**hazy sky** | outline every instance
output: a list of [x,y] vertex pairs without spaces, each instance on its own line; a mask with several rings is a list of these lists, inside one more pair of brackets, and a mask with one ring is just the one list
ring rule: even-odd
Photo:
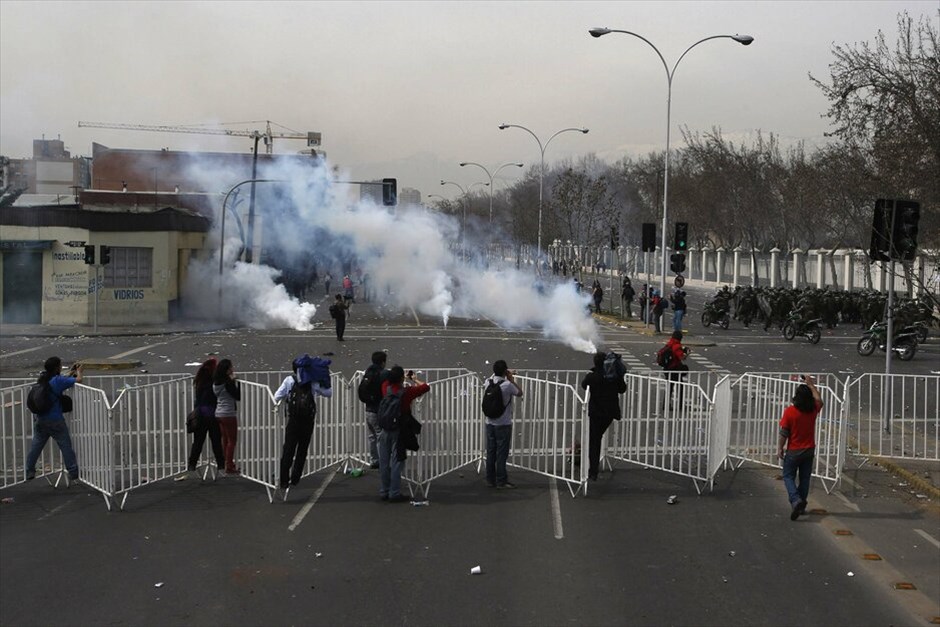
[[[783,141],[823,142],[826,102],[806,74],[827,78],[832,44],[871,41],[882,28],[893,42],[898,12],[938,19],[938,1],[767,2],[63,2],[1,0],[0,5],[0,155],[30,157],[32,139],[61,137],[74,155],[90,155],[93,140],[112,147],[187,150],[248,151],[250,141],[209,136],[77,128],[78,120],[183,125],[269,120],[299,131],[320,130],[329,159],[359,178],[397,177],[401,185],[452,198],[458,188],[438,185],[441,178],[466,185],[482,179],[482,170],[457,167],[460,161],[477,161],[491,168],[512,160],[538,165],[536,140],[520,129],[497,130],[501,121],[528,127],[544,141],[557,130],[573,126],[590,127],[590,134],[565,133],[554,140],[545,154],[548,163],[593,152],[609,162],[665,146],[666,76],[656,53],[641,40],[618,33],[592,39],[587,30],[595,25],[638,32],[655,44],[671,65],[690,44],[712,34],[751,34],[756,41],[747,48],[727,39],[706,42],[688,54],[676,72],[673,91],[673,147],[681,144],[679,125],[706,131],[718,125],[731,137],[745,137],[757,129],[778,134]],[[279,140],[275,152],[303,150],[303,141]],[[499,174],[514,178],[522,171],[512,168]]]

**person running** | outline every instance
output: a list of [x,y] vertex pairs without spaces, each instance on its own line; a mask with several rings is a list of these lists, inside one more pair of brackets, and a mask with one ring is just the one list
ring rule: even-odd
[[486,418],[486,482],[488,486],[503,489],[511,489],[517,487],[508,480],[507,463],[510,450],[512,431],[513,397],[523,397],[523,392],[514,379],[514,373],[509,369],[505,360],[496,360],[493,365],[493,375],[484,382],[484,387],[492,382],[497,383],[501,389],[503,403],[505,407],[504,412],[497,418]]
[[240,399],[240,388],[231,359],[222,359],[217,366],[213,378],[213,391],[217,397],[216,416],[220,428],[223,453],[224,469],[227,474],[238,475],[240,471],[235,463],[234,454],[237,441],[238,430],[237,413],[237,403]]
[[205,361],[198,369],[193,381],[194,393],[194,408],[198,413],[198,421],[193,436],[193,441],[188,461],[188,471],[195,471],[204,447],[206,437],[208,434],[216,461],[217,468],[222,469],[225,463],[219,423],[216,417],[217,398],[213,389],[213,380],[218,361],[214,357]]
[[[404,502],[409,500],[400,493],[401,475],[404,464],[404,456],[400,454],[399,448],[400,428],[382,427],[378,440],[380,487],[379,492],[381,500],[391,502]],[[409,371],[408,381],[412,385],[404,386],[405,374],[403,368],[397,365],[390,369],[387,380],[382,383],[382,398],[394,394],[400,394],[401,421],[411,414],[411,406],[414,399],[428,392],[430,388],[428,384],[417,379],[412,371]]]
[[287,422],[285,428],[285,437],[280,464],[279,488],[284,491],[290,485],[297,486],[302,476],[313,431],[317,410],[315,396],[332,397],[332,391],[329,367],[331,360],[303,354],[292,361],[293,374],[285,378],[274,395],[275,402],[286,401]]
[[[815,430],[817,418],[823,404],[813,377],[805,374],[802,378],[804,382],[798,386],[789,406],[784,411],[781,418],[777,453],[782,462],[783,481],[786,488],[791,509],[790,520],[794,521],[805,512],[815,456]],[[798,473],[800,483],[795,482]]]
[[336,294],[334,302],[329,308],[330,316],[334,319],[336,336],[338,341],[344,341],[343,336],[345,331],[348,306],[345,302],[341,294]]
[[[44,361],[44,369],[37,380],[37,385],[41,385],[46,407],[38,408],[45,410],[34,414],[32,443],[25,464],[25,477],[28,482],[36,477],[35,466],[49,438],[53,438],[60,449],[69,480],[76,482],[79,478],[79,469],[68,426],[65,420],[61,398],[65,391],[82,381],[82,364],[73,365],[67,376],[62,375],[62,360],[54,355]],[[30,397],[34,396],[31,389]]]
[[606,353],[596,352],[593,358],[593,367],[581,382],[581,388],[590,391],[588,407],[589,427],[589,480],[596,481],[598,477],[601,441],[612,420],[621,420],[620,397],[627,390],[624,376],[615,371],[605,372]]

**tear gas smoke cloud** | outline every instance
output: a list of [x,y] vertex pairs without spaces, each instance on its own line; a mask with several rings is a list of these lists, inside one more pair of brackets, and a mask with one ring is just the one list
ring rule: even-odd
[[[280,269],[235,261],[243,243],[233,235],[238,229],[226,226],[223,315],[256,327],[288,326],[300,330],[310,329],[314,306],[291,297],[278,281],[297,274],[305,281],[315,268],[320,277],[329,270],[337,286],[342,276],[337,270],[345,265],[359,268],[366,274],[379,301],[402,311],[412,308],[424,314],[440,318],[445,327],[452,316],[488,318],[505,329],[541,328],[546,337],[559,340],[581,352],[594,352],[598,337],[596,326],[585,310],[590,297],[578,294],[570,283],[541,287],[531,274],[513,269],[484,268],[458,258],[447,244],[459,239],[459,225],[454,218],[415,207],[398,206],[393,212],[366,199],[348,207],[338,194],[338,184],[327,168],[289,162],[261,168],[259,178],[283,180],[284,184],[258,184],[256,210],[263,218],[262,228],[256,228],[256,244],[262,232],[268,259]],[[210,286],[218,288],[218,252],[191,264],[189,275],[190,293],[201,293],[202,313],[206,314],[206,303],[217,306]],[[203,172],[210,180],[238,182],[244,173]],[[246,194],[235,202],[242,217],[247,209]],[[219,237],[217,229],[206,245],[217,252]]]

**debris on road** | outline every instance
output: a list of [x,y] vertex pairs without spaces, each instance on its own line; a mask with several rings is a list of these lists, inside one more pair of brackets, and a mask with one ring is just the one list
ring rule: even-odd
[[677,503],[678,501],[677,495],[672,495],[670,496],[669,496],[666,502],[671,505]]
[[850,572],[847,572],[847,576],[850,577],[854,577],[854,573],[852,571],[848,571]]
[[163,587],[164,583],[162,582],[157,582],[159,583],[155,583],[154,586],[155,588],[159,588]]
[[14,497],[6,497],[1,500],[0,499],[0,503],[7,504],[13,504],[15,501]]
[[471,568],[470,573],[472,575],[477,575],[482,574],[482,569],[480,565],[478,565]]
[[732,550],[732,551],[729,552],[729,556],[731,557],[735,557],[736,556],[736,552]]

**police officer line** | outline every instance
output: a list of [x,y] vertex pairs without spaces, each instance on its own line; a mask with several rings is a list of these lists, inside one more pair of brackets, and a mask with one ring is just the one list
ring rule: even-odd
[[[690,371],[687,381],[670,381],[662,371],[626,374],[627,391],[621,398],[622,420],[613,422],[604,438],[602,463],[611,468],[614,459],[690,478],[699,493],[705,485],[712,489],[718,470],[749,461],[776,467],[777,422],[799,382],[793,373],[752,373],[739,376]],[[78,383],[72,391],[75,409],[68,419],[83,481],[102,495],[109,510],[115,500],[122,510],[131,491],[153,483],[180,477],[186,470],[192,438],[185,431],[185,419],[193,403],[192,376],[182,374],[93,377],[97,388]],[[850,438],[854,453],[937,460],[939,376],[865,375],[852,380],[821,373],[817,382],[825,404],[817,424],[816,473],[828,491],[838,483]],[[572,495],[587,494],[588,396],[579,386],[584,370],[519,370],[516,376],[525,396],[515,399],[510,465],[564,482]],[[410,454],[402,475],[414,494],[428,495],[431,482],[468,465],[479,471],[484,449],[484,422],[480,408],[484,376],[465,369],[417,369],[431,385],[431,391],[413,403],[414,416],[423,424],[419,451]],[[239,432],[236,459],[243,478],[265,487],[270,502],[274,500],[286,419],[272,395],[287,372],[240,372]],[[362,371],[347,380],[339,373],[332,374],[333,398],[318,398],[318,412],[304,476],[335,466],[354,467],[369,465],[369,448],[364,409],[356,394]],[[24,404],[30,385],[22,380],[0,380],[0,489],[25,482],[25,459],[32,437],[32,417]],[[56,485],[65,479],[58,448],[50,443],[37,464],[37,475]],[[216,479],[217,472],[207,443],[199,467],[203,480]],[[890,406],[892,428],[888,437],[874,429],[882,408]]]

